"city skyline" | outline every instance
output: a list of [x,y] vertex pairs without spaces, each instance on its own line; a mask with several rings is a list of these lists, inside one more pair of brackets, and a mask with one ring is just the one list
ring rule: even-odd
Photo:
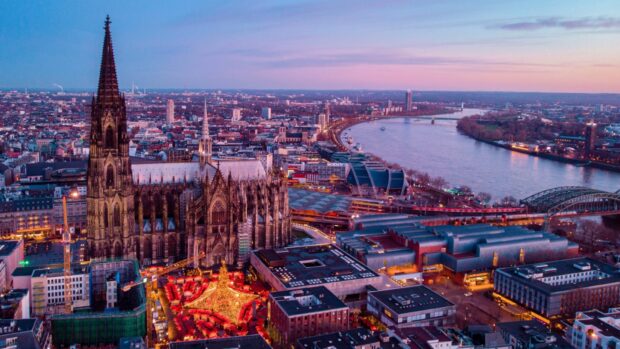
[[[122,4],[118,1],[89,7],[77,2],[35,3],[6,2],[0,5],[0,40],[5,48],[0,55],[0,88],[84,88],[95,85],[98,66],[86,58],[97,54],[101,19],[109,13],[116,29],[115,50],[120,53],[118,64],[121,88],[127,89],[134,83],[141,88],[166,88],[189,89],[209,88],[234,89],[335,89],[513,91],[618,93],[620,89],[619,53],[609,44],[620,35],[620,9],[611,1],[602,1],[595,4],[572,1],[551,1],[526,7],[520,2],[495,3],[490,1],[429,3],[416,1],[312,2],[271,2],[265,3],[236,2],[221,4],[189,2],[176,6],[163,2]],[[138,12],[143,13],[138,19],[131,15]]]
[[[587,7],[549,1],[529,9],[520,2],[341,1],[200,4],[192,2],[177,4],[136,2],[90,7],[67,1],[0,6],[0,93],[0,343],[17,348],[126,348],[351,349],[361,347],[435,349],[615,349],[620,340],[620,93],[497,92],[501,90],[579,89],[588,92],[617,88],[616,52],[610,43],[620,27],[610,3]],[[28,85],[24,88],[2,89],[11,83]],[[456,88],[491,91],[466,92]]]

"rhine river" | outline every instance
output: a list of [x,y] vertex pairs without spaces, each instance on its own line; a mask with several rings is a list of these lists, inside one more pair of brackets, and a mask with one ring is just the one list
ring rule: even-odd
[[[363,151],[373,154],[389,162],[428,173],[433,177],[441,176],[449,182],[452,187],[467,185],[477,192],[486,192],[492,195],[494,201],[509,195],[522,199],[537,192],[559,186],[585,186],[610,191],[620,190],[620,173],[585,167],[581,167],[512,151],[477,141],[459,133],[454,120],[437,120],[433,126],[430,120],[397,118],[358,124],[343,131],[342,135],[346,134],[353,137],[353,144],[360,143]],[[477,109],[466,109],[461,112],[444,115],[458,118],[485,112]]]

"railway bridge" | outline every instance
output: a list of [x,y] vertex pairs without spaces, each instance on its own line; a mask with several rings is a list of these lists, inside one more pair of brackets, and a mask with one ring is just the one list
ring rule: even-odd
[[538,213],[545,214],[545,222],[555,217],[605,216],[616,215],[620,215],[620,190],[615,192],[610,192],[579,186],[564,186],[550,189],[537,193],[521,200],[521,204],[524,205],[529,213]]

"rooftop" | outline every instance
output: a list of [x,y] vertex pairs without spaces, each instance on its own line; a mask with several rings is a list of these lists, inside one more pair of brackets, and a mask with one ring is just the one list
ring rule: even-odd
[[433,349],[428,343],[429,341],[448,342],[453,343],[452,339],[438,327],[431,326],[429,327],[411,327],[407,328],[399,329],[399,335],[403,338],[407,338],[409,347],[413,349]]
[[20,241],[12,240],[4,240],[0,241],[0,257],[4,257],[10,255],[20,243]]
[[298,347],[305,349],[353,349],[362,346],[367,346],[378,343],[382,349],[395,348],[401,348],[400,341],[393,337],[388,336],[386,333],[374,332],[364,328],[359,328],[346,331],[336,332],[298,339]]
[[593,259],[583,257],[543,263],[531,264],[523,266],[504,268],[498,270],[503,273],[522,280],[532,286],[547,292],[557,292],[586,287],[606,284],[616,282],[620,282],[620,273],[618,269],[610,265]]
[[[64,267],[59,267],[57,268],[47,268],[35,269],[32,274],[32,277],[51,276],[49,277],[60,276],[64,275]],[[72,275],[87,274],[88,270],[88,266],[72,265]]]
[[287,288],[293,288],[305,286],[316,286],[322,284],[379,277],[377,274],[334,245],[321,245],[280,250],[261,250],[254,252],[258,258],[280,281]]
[[455,306],[449,301],[425,286],[421,285],[370,292],[368,295],[374,297],[395,313],[402,314],[444,307]]
[[614,308],[607,313],[597,310],[595,310],[579,313],[575,321],[580,323],[598,328],[600,335],[610,337],[620,338],[620,327],[616,325],[620,316],[620,312],[618,308]]
[[172,342],[169,346],[170,349],[228,349],[232,348],[239,349],[271,349],[271,347],[258,333],[253,335],[213,339],[210,339],[181,342]]
[[[500,331],[518,339],[520,341],[526,343],[531,343],[535,344],[537,348],[571,348],[571,345],[558,335],[554,334],[543,324],[536,320],[530,320],[528,321],[520,321],[497,323],[497,326]],[[544,343],[548,345],[544,346],[539,346]]]
[[344,212],[348,212],[353,198],[347,196],[334,194],[317,192],[301,189],[288,188],[290,208],[298,210],[312,210],[321,213],[326,213],[331,211]]
[[300,315],[318,312],[331,311],[339,309],[347,309],[348,307],[324,286],[319,286],[293,290],[276,292],[272,292],[270,296],[282,309],[287,315],[292,316]]
[[12,334],[22,332],[31,331],[34,329],[37,319],[0,319],[0,335]]

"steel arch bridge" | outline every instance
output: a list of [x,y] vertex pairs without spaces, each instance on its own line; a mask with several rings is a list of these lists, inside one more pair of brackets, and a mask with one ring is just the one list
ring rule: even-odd
[[530,196],[520,201],[527,207],[529,212],[543,213],[549,218],[556,215],[574,216],[605,215],[620,214],[620,190],[614,193],[578,186],[567,186],[549,189]]

